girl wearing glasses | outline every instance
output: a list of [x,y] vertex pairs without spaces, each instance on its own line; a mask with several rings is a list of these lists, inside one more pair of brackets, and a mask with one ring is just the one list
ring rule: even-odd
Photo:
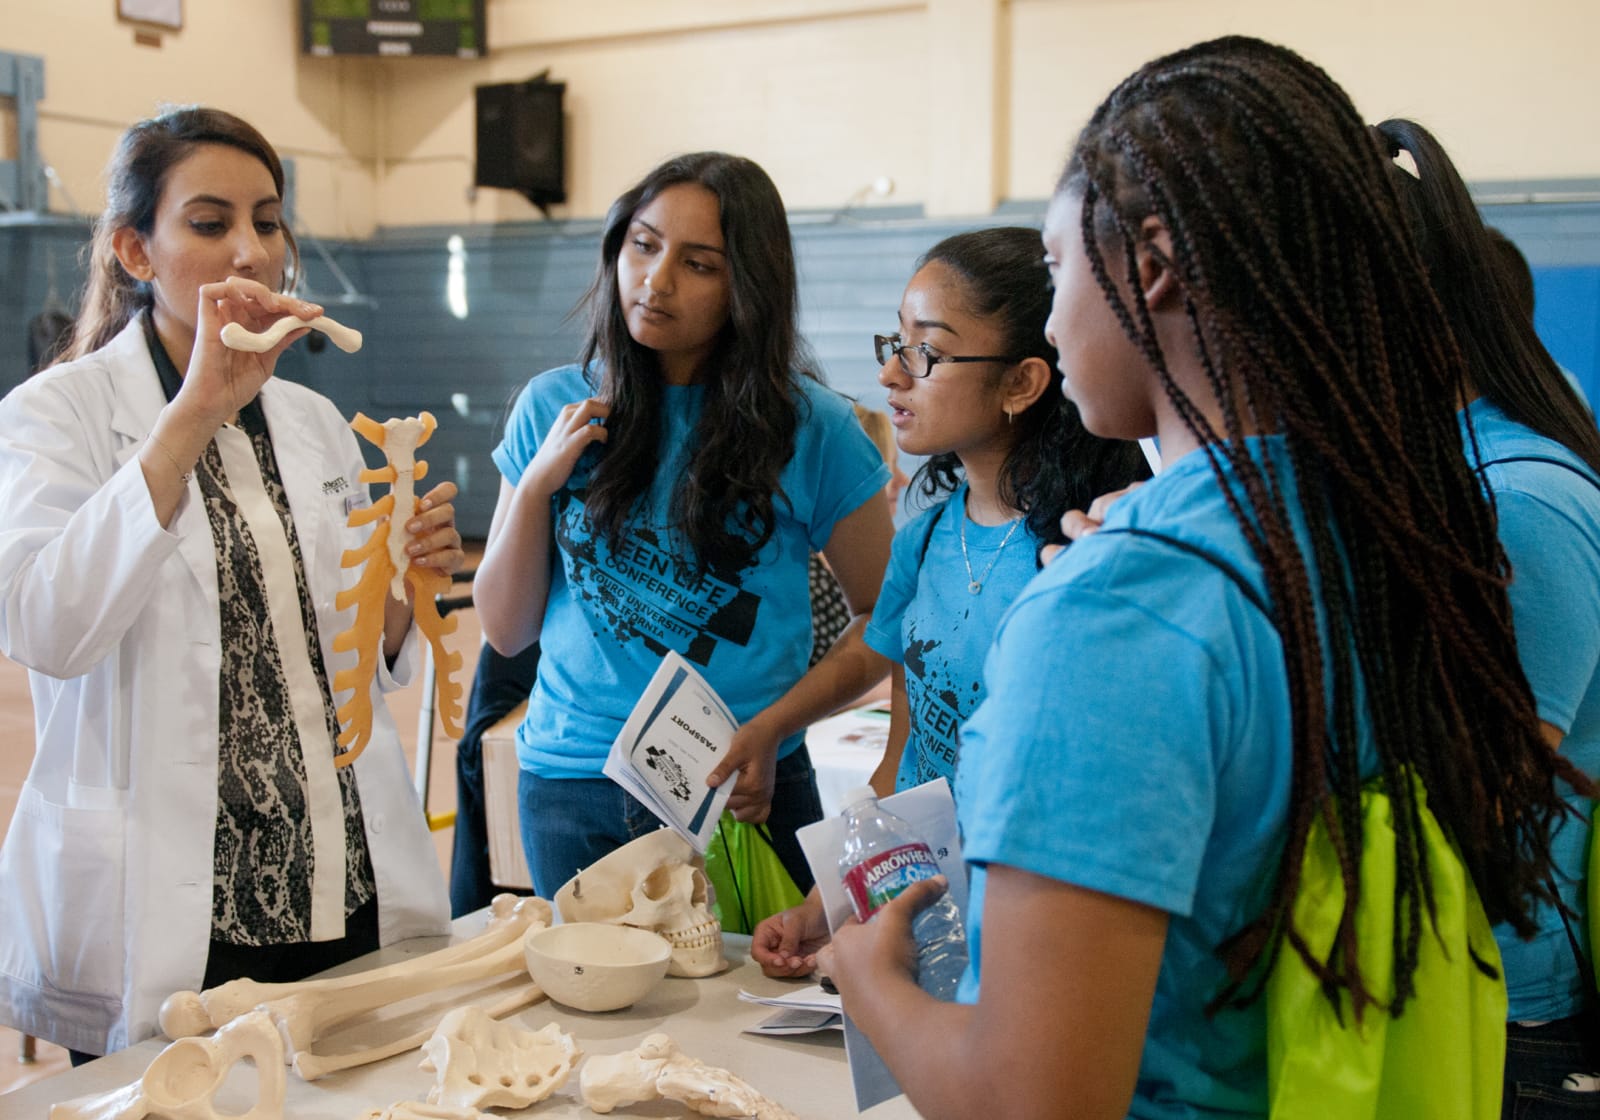
[[[1424,947],[1439,962],[1433,923],[1440,867],[1469,876],[1489,916],[1531,933],[1533,903],[1550,871],[1555,773],[1589,784],[1540,739],[1532,695],[1518,665],[1493,514],[1461,452],[1454,407],[1466,370],[1401,214],[1385,161],[1347,97],[1323,72],[1283,47],[1231,37],[1155,60],[1121,83],[1085,126],[1047,214],[1044,242],[1056,291],[1049,322],[1067,389],[1090,431],[1113,438],[1159,436],[1165,467],[1027,586],[999,627],[985,665],[986,700],[965,726],[957,803],[970,875],[969,968],[955,1005],[928,999],[911,977],[910,917],[939,887],[918,883],[865,924],[841,927],[826,954],[846,1010],[872,1040],[923,1117],[1268,1115],[1264,972],[1274,965],[1304,968],[1313,997],[1368,1017],[1411,1015],[1422,999],[1412,985]],[[1289,938],[1309,836],[1316,830],[1352,886],[1368,856],[1395,871],[1388,889],[1359,895],[1412,933],[1367,948],[1356,923],[1355,890],[1335,902],[1339,952],[1313,954]],[[1391,800],[1390,838],[1363,851],[1363,780],[1377,776]],[[1430,812],[1460,855],[1422,862],[1424,816]],[[1459,943],[1445,968],[1468,984],[1483,972]],[[1479,962],[1494,958],[1489,938],[1470,942]],[[1392,968],[1363,965],[1392,950]]]
[[[906,453],[929,457],[911,485],[926,500],[940,499],[896,533],[889,567],[870,624],[847,633],[825,658],[869,681],[893,674],[889,747],[871,782],[882,796],[940,777],[955,783],[961,726],[983,698],[981,667],[1000,618],[1036,571],[1039,546],[1059,542],[1062,512],[1147,474],[1137,444],[1090,436],[1061,392],[1055,351],[1043,334],[1051,298],[1036,229],[1008,227],[970,231],[943,240],[924,255],[904,292],[896,334],[874,338],[898,447]],[[805,903],[760,923],[751,950],[769,976],[805,975],[828,934],[819,896],[814,892]]]
[[812,882],[793,832],[822,816],[802,729],[833,709],[806,671],[810,642],[808,556],[823,550],[855,616],[871,612],[887,559],[893,524],[881,494],[889,473],[845,400],[807,372],[797,329],[797,279],[784,206],[770,178],[752,161],[720,153],[698,153],[664,162],[614,203],[605,224],[599,273],[589,293],[590,329],[580,362],[536,376],[520,396],[494,457],[505,478],[474,590],[487,638],[506,656],[539,639],[543,654],[518,745],[522,834],[536,891],[548,898],[579,869],[660,824],[652,813],[600,773],[611,744],[668,648],[695,664],[742,724],[716,780],[738,779],[728,807],[742,820],[769,820],[775,848],[802,891]]

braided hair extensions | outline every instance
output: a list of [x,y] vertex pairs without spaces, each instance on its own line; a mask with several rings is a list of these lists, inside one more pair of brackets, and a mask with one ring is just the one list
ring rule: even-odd
[[[1285,844],[1264,910],[1218,948],[1233,978],[1211,1005],[1254,1000],[1285,941],[1305,959],[1335,1002],[1346,991],[1357,1014],[1379,1001],[1359,971],[1354,914],[1361,900],[1360,727],[1370,722],[1381,784],[1396,813],[1395,990],[1386,1010],[1399,1015],[1411,994],[1422,929],[1433,908],[1414,777],[1470,873],[1491,919],[1527,933],[1550,866],[1549,832],[1562,807],[1551,778],[1558,773],[1582,790],[1590,784],[1542,742],[1532,696],[1518,664],[1505,589],[1509,577],[1492,513],[1462,455],[1455,413],[1467,370],[1407,226],[1382,152],[1345,94],[1324,72],[1287,49],[1236,36],[1205,43],[1149,63],[1118,86],[1085,126],[1057,190],[1081,206],[1082,235],[1090,267],[1123,329],[1154,370],[1176,412],[1202,445],[1263,575],[1283,649],[1292,718],[1293,770]],[[1171,237],[1171,267],[1212,401],[1196,401],[1175,381],[1139,284],[1119,285],[1116,276],[1138,276],[1136,252],[1158,251],[1141,231],[1153,216]],[[1290,918],[1309,832],[1320,817],[1334,841],[1346,887],[1341,927],[1331,960],[1315,959]],[[1251,456],[1241,436],[1272,432],[1284,438],[1294,478]],[[1299,547],[1290,506],[1303,510],[1310,546]]]

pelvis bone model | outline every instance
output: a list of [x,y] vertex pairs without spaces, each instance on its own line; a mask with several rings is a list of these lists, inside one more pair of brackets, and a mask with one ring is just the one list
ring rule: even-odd
[[672,829],[663,828],[626,844],[582,871],[556,893],[555,904],[564,921],[618,924],[651,930],[668,940],[672,947],[669,975],[684,977],[706,977],[727,967],[722,955],[722,932],[720,923],[710,911],[710,890],[703,859]]
[[[185,1120],[282,1120],[286,1086],[283,1045],[277,1029],[265,1012],[256,1012],[237,1018],[210,1039],[188,1038],[172,1043],[157,1056],[139,1080],[123,1088],[54,1105],[49,1120],[142,1120],[146,1116]],[[259,1080],[259,1100],[247,1113],[220,1113],[213,1101],[232,1067],[242,1060],[252,1060]]]
[[421,1068],[436,1072],[436,1083],[427,1096],[429,1104],[460,1108],[485,1109],[491,1107],[522,1109],[547,1098],[565,1083],[581,1053],[573,1037],[552,1022],[540,1031],[531,1031],[508,1022],[497,1022],[480,1008],[470,1005],[447,1012],[432,1036],[422,1047],[425,1057]]
[[365,564],[358,584],[335,597],[340,611],[357,604],[356,622],[334,640],[334,651],[358,651],[357,665],[335,672],[334,689],[354,691],[337,712],[342,728],[336,742],[347,750],[335,757],[336,767],[353,763],[370,739],[373,714],[371,691],[383,635],[385,592],[404,602],[406,584],[412,588],[416,624],[431,645],[437,670],[437,707],[448,735],[462,737],[463,687],[454,677],[462,665],[461,653],[447,651],[442,639],[456,629],[457,619],[440,617],[434,599],[450,588],[450,576],[436,569],[411,566],[405,550],[408,538],[403,528],[416,511],[415,481],[425,478],[428,464],[415,458],[415,450],[429,439],[437,424],[433,416],[425,411],[418,418],[392,419],[381,425],[358,412],[350,427],[384,451],[389,464],[383,468],[362,470],[361,482],[390,482],[391,492],[369,507],[352,510],[348,520],[352,528],[382,519],[362,548],[345,552],[341,562],[345,568]]

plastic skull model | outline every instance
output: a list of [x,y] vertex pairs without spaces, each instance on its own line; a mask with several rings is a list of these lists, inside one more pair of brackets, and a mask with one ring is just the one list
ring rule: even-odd
[[621,924],[655,931],[673,946],[668,975],[704,978],[727,967],[722,957],[722,932],[720,923],[710,911],[710,884],[704,872],[704,863],[687,842],[671,829],[663,828],[623,846],[582,871],[556,893],[555,904],[564,921]]

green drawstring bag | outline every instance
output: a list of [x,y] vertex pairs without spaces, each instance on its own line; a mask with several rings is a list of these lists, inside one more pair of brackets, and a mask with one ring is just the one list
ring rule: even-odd
[[1596,989],[1600,990],[1600,948],[1600,802],[1596,802],[1590,823],[1591,828],[1586,875],[1587,925],[1591,966],[1589,972],[1590,980],[1596,980]]
[[777,855],[765,825],[753,825],[738,821],[729,813],[723,814],[705,857],[707,874],[714,889],[713,909],[725,932],[747,934],[764,918],[803,902],[803,896]]
[[[1379,1007],[1369,1007],[1358,1025],[1345,995],[1339,1017],[1297,951],[1285,944],[1267,981],[1266,1000],[1270,1116],[1285,1120],[1498,1120],[1501,1106],[1507,998],[1498,949],[1483,907],[1460,859],[1447,840],[1417,784],[1423,855],[1427,859],[1437,913],[1437,936],[1424,911],[1414,993],[1397,1019]],[[1390,799],[1371,783],[1362,793],[1363,854],[1359,871],[1363,899],[1356,912],[1361,972],[1373,994],[1387,1004],[1393,989],[1396,863]],[[1318,818],[1309,836],[1293,922],[1319,959],[1327,959],[1335,938],[1344,897],[1343,881],[1324,823]],[[1473,961],[1474,955],[1503,978],[1487,977]]]

